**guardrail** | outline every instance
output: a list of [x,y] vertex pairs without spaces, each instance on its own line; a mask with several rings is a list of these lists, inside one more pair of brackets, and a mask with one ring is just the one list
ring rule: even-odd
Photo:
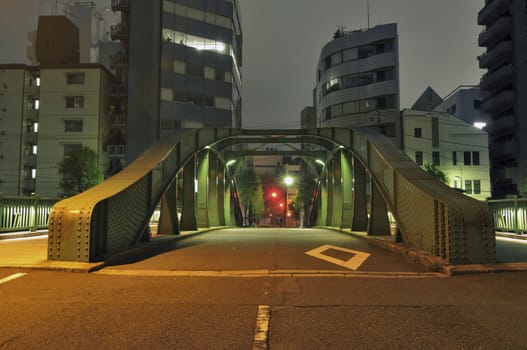
[[56,199],[44,198],[36,196],[27,197],[9,196],[0,195],[0,234],[4,232],[21,231],[35,231],[38,229],[46,229],[48,226],[49,215],[52,207],[58,200]]
[[511,198],[513,199],[489,200],[487,202],[493,213],[496,230],[501,231],[519,233],[517,234],[527,233],[527,198]]

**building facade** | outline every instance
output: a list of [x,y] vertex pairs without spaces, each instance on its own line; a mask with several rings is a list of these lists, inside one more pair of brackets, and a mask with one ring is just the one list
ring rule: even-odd
[[487,69],[487,73],[482,76],[480,83],[482,103],[481,110],[489,115],[488,125],[492,188],[493,197],[499,198],[511,195],[527,195],[527,62],[525,58],[527,54],[527,3],[523,0],[485,0],[485,6],[478,12],[478,24],[486,27],[478,37],[479,46],[486,48],[486,52],[478,57],[480,68]]
[[[322,49],[317,69],[314,96],[318,125],[324,127],[332,127],[345,126],[349,127],[360,126],[379,125],[388,136],[398,136],[399,121],[387,118],[381,111],[399,111],[399,84],[398,45],[397,24],[386,24],[367,29],[352,31],[351,32],[340,30],[335,33],[334,39],[325,45]],[[393,116],[398,114],[388,113]]]
[[403,125],[404,143],[404,151],[418,166],[433,166],[442,171],[447,176],[447,185],[462,191],[467,195],[482,201],[490,197],[489,157],[488,148],[488,137],[486,132],[448,113],[434,112],[404,109],[401,113]]
[[481,109],[480,90],[479,86],[471,86],[463,85],[458,87],[453,91],[443,98],[441,102],[435,106],[433,110],[438,112],[449,113],[466,122],[473,125],[480,126],[486,125],[487,116],[481,113]]
[[159,139],[177,133],[186,128],[215,127],[241,127],[241,78],[240,67],[242,63],[242,35],[238,0],[210,0],[206,1],[168,0],[145,1],[141,0],[112,0],[112,8],[122,13],[122,21],[115,29],[119,29],[120,36],[114,36],[127,44],[123,52],[127,55],[128,75],[126,80],[128,100],[126,135],[127,143],[126,159],[130,162]]
[[55,198],[62,195],[59,183],[58,164],[67,155],[79,148],[86,146],[97,153],[98,168],[103,172],[108,168],[108,160],[105,153],[109,124],[107,116],[110,83],[113,76],[104,66],[97,64],[69,64],[48,66],[0,65],[0,141],[2,145],[0,157],[0,192],[10,195],[37,195]]

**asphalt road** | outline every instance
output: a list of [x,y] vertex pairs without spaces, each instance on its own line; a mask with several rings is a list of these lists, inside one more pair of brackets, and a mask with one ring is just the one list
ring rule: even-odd
[[[362,241],[341,234],[324,232],[245,230],[238,229],[201,235],[187,240],[179,249],[138,262],[109,267],[93,274],[9,269],[0,269],[0,349],[251,349],[263,329],[266,339],[257,345],[267,345],[269,349],[525,349],[527,342],[525,327],[527,320],[527,273],[523,272],[442,277],[425,271],[400,257],[367,245]],[[340,248],[371,253],[355,271],[304,253],[327,244]],[[301,274],[293,276],[267,275],[250,276],[242,274],[208,277],[198,275],[207,271],[248,271],[257,269],[307,271],[346,271],[347,275]],[[353,254],[336,249],[324,252],[342,261],[353,259]],[[190,277],[177,275],[178,271],[193,272]]]

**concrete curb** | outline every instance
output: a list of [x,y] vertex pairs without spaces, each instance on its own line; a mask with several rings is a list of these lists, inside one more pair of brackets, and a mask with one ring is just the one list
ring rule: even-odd
[[36,231],[31,232],[31,231],[16,232],[0,233],[0,240],[5,240],[23,238],[35,237],[39,236],[43,236],[48,234],[48,230],[40,230]]
[[403,256],[414,262],[422,265],[431,271],[442,273],[449,277],[456,275],[478,274],[485,273],[511,272],[518,271],[527,271],[527,262],[509,263],[481,264],[459,265],[450,265],[443,259],[433,256],[427,252],[414,249],[405,248],[401,243],[396,243],[374,236],[367,236],[350,231],[332,227],[318,227],[350,235],[357,238],[362,239],[373,245],[390,251]]

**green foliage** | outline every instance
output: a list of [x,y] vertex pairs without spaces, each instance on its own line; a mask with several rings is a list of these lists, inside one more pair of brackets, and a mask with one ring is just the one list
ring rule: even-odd
[[298,190],[295,199],[295,208],[301,208],[306,207],[307,203],[313,199],[313,195],[315,188],[315,184],[313,176],[307,172],[303,172],[301,177],[298,180]]
[[253,167],[242,169],[236,178],[238,191],[240,200],[246,214],[245,217],[251,219],[257,217],[263,212],[264,208],[263,192],[261,182]]
[[429,163],[428,163],[423,166],[424,170],[442,182],[446,184],[448,183],[448,179],[444,172],[442,171],[434,165]]
[[83,147],[64,157],[62,161],[58,165],[58,172],[62,177],[60,182],[60,186],[64,193],[64,194],[69,196],[74,194],[83,192],[89,188],[94,186],[102,181],[102,174],[98,168],[97,163],[97,157],[94,151],[87,147]]

